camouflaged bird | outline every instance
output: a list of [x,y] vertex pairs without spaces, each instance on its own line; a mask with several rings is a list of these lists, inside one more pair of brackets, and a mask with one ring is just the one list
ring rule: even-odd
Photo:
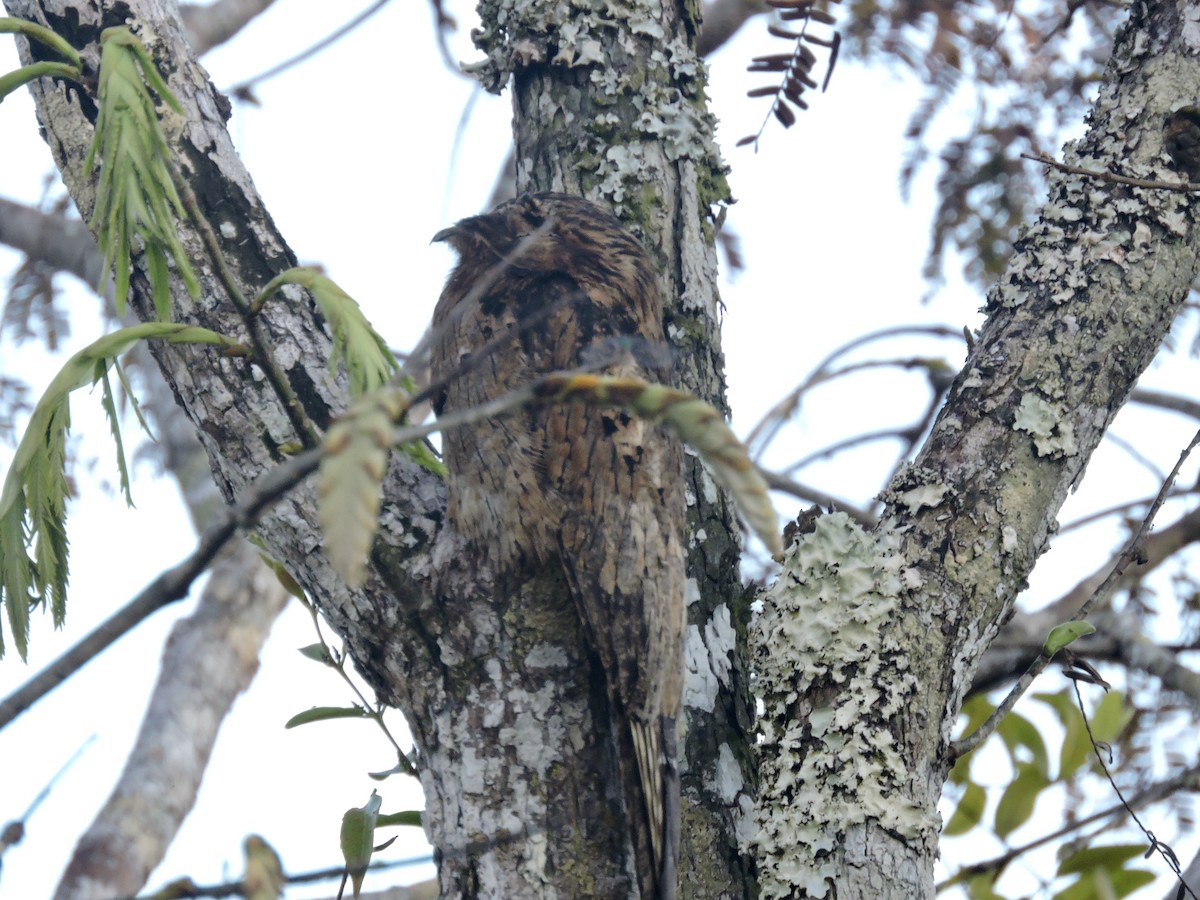
[[[681,702],[685,629],[683,536],[685,525],[681,447],[655,426],[616,410],[557,404],[479,421],[443,434],[451,524],[504,574],[528,573],[559,560],[592,650],[603,666],[621,773],[625,806],[641,897],[669,898],[674,895],[679,822],[675,722]],[[611,214],[591,202],[559,193],[526,194],[439,232],[433,240],[448,242],[460,255],[434,312],[433,383],[445,385],[434,403],[438,414],[469,408],[504,395],[546,373],[583,367],[606,374],[666,382],[669,372],[646,351],[664,348],[661,304],[652,264],[645,250]]]

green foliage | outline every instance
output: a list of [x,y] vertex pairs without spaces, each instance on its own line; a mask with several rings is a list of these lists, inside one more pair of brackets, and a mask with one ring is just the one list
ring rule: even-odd
[[982,821],[986,805],[987,795],[983,787],[969,780],[965,786],[963,794],[954,812],[944,827],[943,832],[946,836],[958,836],[972,829]]
[[1149,871],[1125,868],[1126,863],[1145,854],[1145,845],[1114,845],[1084,849],[1069,856],[1060,863],[1057,874],[1061,876],[1079,873],[1079,879],[1054,895],[1055,900],[1090,900],[1097,897],[1121,898],[1127,896],[1155,879],[1155,875]]
[[[1000,723],[996,730],[1016,775],[1001,791],[990,825],[995,835],[1004,840],[1033,817],[1038,799],[1048,787],[1065,784],[1087,773],[1086,765],[1095,754],[1072,687],[1057,692],[1033,694],[1033,698],[1051,709],[1065,730],[1058,753],[1057,772],[1051,764],[1051,750],[1033,721],[1012,711]],[[1124,868],[1125,863],[1144,852],[1145,845],[1090,848],[1072,854],[1059,865],[1058,877],[1079,876],[1054,897],[1069,900],[1098,897],[1124,897],[1155,878],[1151,872]],[[987,787],[972,779],[971,765],[975,753],[958,758],[948,780],[962,788],[961,796],[942,833],[957,837],[986,822]],[[1097,742],[1116,742],[1136,715],[1120,691],[1107,691],[1089,715],[1092,734]],[[1003,870],[1003,864],[993,871],[962,873],[950,881],[965,887],[969,896],[981,900],[999,898],[992,886]],[[968,718],[963,733],[970,734],[990,715],[994,707],[984,696],[973,697],[963,706],[963,714]]]
[[76,50],[60,36],[52,30],[33,22],[17,18],[0,17],[0,33],[20,34],[31,40],[37,41],[66,59],[73,68],[78,72],[82,64],[81,58]]
[[118,314],[123,314],[128,295],[132,250],[141,242],[159,320],[170,320],[170,289],[167,257],[173,258],[182,281],[193,299],[199,296],[199,283],[178,237],[177,220],[186,219],[186,212],[174,186],[172,157],[149,88],[177,113],[183,109],[169,89],[142,44],[127,28],[107,28],[101,35],[102,52],[99,79],[99,112],[94,139],[85,160],[84,175],[90,175],[99,157],[101,168],[95,208],[91,222],[104,255],[102,280],[112,269],[115,279],[115,297]]
[[327,553],[334,568],[352,588],[360,586],[365,576],[365,565],[378,525],[377,519],[382,495],[382,485],[392,442],[393,425],[406,409],[406,397],[393,388],[375,391],[355,402],[347,413],[331,426],[325,438],[319,472],[318,491],[318,509]]
[[1046,777],[1034,764],[1017,764],[1017,775],[1002,794],[995,813],[994,828],[998,837],[1005,838],[1028,820],[1032,813],[1039,794],[1050,782]]
[[348,718],[371,718],[370,713],[359,707],[314,707],[297,714],[288,720],[284,727],[288,729],[314,722]]
[[[18,446],[0,494],[0,602],[6,608],[9,628],[20,657],[26,658],[30,609],[49,603],[56,627],[61,625],[65,617],[68,574],[68,548],[65,530],[65,511],[69,488],[66,475],[66,435],[70,425],[69,394],[80,387],[101,383],[104,394],[104,406],[116,435],[121,486],[130,502],[128,472],[117,428],[115,406],[106,371],[138,339],[163,339],[173,343],[233,344],[228,339],[205,329],[170,323],[145,323],[107,335],[72,356],[55,377],[34,410],[28,426]],[[0,628],[0,657],[4,652],[3,632]]]
[[42,61],[21,68],[0,77],[0,103],[11,93],[27,83],[41,77],[47,77],[78,80],[80,73],[78,69],[70,65],[51,61]]
[[359,305],[334,282],[313,268],[292,268],[278,275],[266,286],[252,305],[252,311],[257,312],[273,294],[286,284],[298,285],[310,291],[330,326],[333,336],[333,352],[329,361],[330,371],[334,373],[339,362],[343,362],[346,368],[352,397],[358,397],[385,386],[399,368],[397,362],[384,341],[363,314]]
[[1043,649],[1046,656],[1052,657],[1059,651],[1081,637],[1095,632],[1095,627],[1085,621],[1069,621],[1054,627],[1045,641]]
[[54,32],[38,24],[17,18],[0,17],[0,33],[20,34],[32,41],[36,41],[66,59],[66,63],[45,60],[36,62],[0,76],[0,102],[20,87],[38,78],[47,77],[64,79],[78,82],[81,78],[81,59],[76,50]]
[[359,898],[363,878],[374,848],[373,843],[378,814],[382,801],[377,792],[373,791],[365,807],[349,809],[344,815],[340,833],[341,849],[345,860],[347,872],[352,882],[354,898]]

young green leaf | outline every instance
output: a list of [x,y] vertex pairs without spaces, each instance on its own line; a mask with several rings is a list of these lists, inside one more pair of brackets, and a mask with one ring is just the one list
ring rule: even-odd
[[288,729],[313,722],[347,718],[367,718],[369,714],[360,707],[314,707],[297,714],[288,720],[284,727]]
[[99,159],[102,163],[92,223],[103,255],[102,280],[113,270],[118,314],[123,314],[128,295],[132,248],[142,245],[158,318],[166,322],[170,317],[170,289],[167,256],[173,258],[182,281],[192,298],[199,297],[200,286],[178,236],[177,220],[186,219],[186,212],[174,186],[172,158],[148,84],[165,104],[180,113],[182,108],[167,86],[144,47],[127,27],[113,27],[102,31],[96,132],[84,164],[84,175],[90,175]]
[[[0,495],[0,603],[5,607],[12,637],[22,659],[26,657],[30,609],[49,603],[56,627],[61,625],[65,616],[68,569],[68,548],[65,531],[65,511],[69,488],[66,475],[66,435],[70,425],[69,396],[76,389],[103,380],[110,365],[139,339],[161,339],[166,341],[234,345],[232,341],[206,329],[169,323],[144,323],[106,335],[72,356],[52,381],[35,408],[6,475]],[[118,469],[124,473],[126,465],[118,442]],[[5,648],[0,630],[0,656]]]
[[70,65],[51,61],[42,61],[18,69],[0,76],[0,102],[20,87],[40,77],[48,77],[66,79],[76,81],[80,80],[80,73],[78,69]]
[[341,849],[346,863],[346,869],[353,884],[353,897],[359,898],[362,882],[374,848],[374,834],[378,813],[382,802],[377,792],[373,791],[364,807],[350,809],[344,814],[340,834]]
[[398,363],[382,338],[373,328],[356,302],[335,283],[314,268],[292,268],[278,275],[265,287],[251,306],[257,312],[282,285],[291,284],[306,288],[312,295],[333,332],[333,352],[329,361],[331,372],[335,371],[338,363],[343,362],[347,372],[352,397],[358,397],[385,386],[398,368]]
[[1089,622],[1081,621],[1069,621],[1054,627],[1049,634],[1044,645],[1044,653],[1049,657],[1053,657],[1056,653],[1075,641],[1080,637],[1093,633],[1096,629]]
[[393,423],[400,416],[405,398],[397,390],[386,388],[366,395],[353,404],[346,414],[331,426],[325,438],[319,472],[318,493],[318,512],[330,561],[334,568],[352,588],[359,586],[364,578],[366,560],[376,531],[384,477],[392,441]]
[[65,59],[78,71],[82,63],[78,52],[57,33],[37,23],[18,18],[0,17],[0,33],[9,33],[20,34],[29,39],[34,40],[53,50]]

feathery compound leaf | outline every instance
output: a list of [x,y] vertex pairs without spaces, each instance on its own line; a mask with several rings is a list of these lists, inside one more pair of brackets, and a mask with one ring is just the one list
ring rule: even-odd
[[386,388],[361,398],[327,432],[319,471],[318,510],[330,563],[351,587],[358,587],[363,581],[366,560],[377,529],[377,519],[392,438],[393,422],[402,415],[406,398],[401,392]]
[[310,291],[331,328],[334,341],[333,352],[329,362],[331,372],[335,371],[339,361],[345,364],[352,397],[358,397],[384,386],[398,369],[398,364],[380,335],[375,331],[357,303],[334,282],[313,268],[294,268],[278,275],[266,286],[252,305],[252,310],[258,312],[272,294],[285,284],[295,284]]
[[0,101],[23,85],[40,77],[60,78],[78,81],[80,77],[80,73],[78,69],[67,64],[50,61],[43,61],[26,66],[0,76]]
[[[138,340],[149,339],[237,346],[234,342],[206,329],[169,323],[144,323],[107,335],[72,356],[53,380],[35,408],[6,475],[0,495],[0,604],[4,604],[16,647],[22,659],[26,658],[30,609],[49,602],[56,627],[62,624],[65,614],[68,573],[68,547],[65,531],[65,508],[69,490],[66,475],[66,435],[70,425],[69,394],[76,389],[105,379],[109,365]],[[118,467],[122,472],[122,485],[128,490],[123,454],[118,440]],[[106,383],[106,407],[112,404]],[[5,647],[0,629],[0,657]]]
[[715,478],[729,490],[751,528],[765,544],[772,555],[783,552],[776,514],[769,497],[767,484],[750,459],[745,447],[737,438],[714,407],[685,392],[631,378],[619,378],[583,374],[547,376],[537,387],[536,394],[545,402],[582,402],[599,406],[619,406],[649,420],[658,421],[699,452]]
[[102,52],[99,79],[99,111],[94,139],[85,159],[84,175],[90,175],[99,156],[101,170],[92,222],[104,255],[101,280],[114,271],[118,314],[123,314],[128,295],[132,248],[140,241],[144,253],[158,319],[170,319],[170,290],[167,257],[171,256],[190,296],[199,297],[200,285],[179,239],[176,221],[187,217],[173,182],[171,156],[148,84],[168,106],[180,113],[183,109],[168,88],[142,44],[126,27],[104,29],[101,35]]
[[828,86],[840,44],[840,34],[835,32],[832,38],[827,40],[812,35],[807,29],[812,22],[824,25],[833,25],[836,20],[825,10],[817,9],[811,0],[767,0],[768,5],[779,10],[778,16],[784,22],[801,22],[800,30],[796,31],[771,23],[767,28],[769,35],[793,41],[793,52],[766,55],[753,58],[747,70],[753,73],[783,73],[782,81],[776,86],[757,88],[747,91],[750,98],[773,96],[774,100],[767,115],[757,133],[739,140],[737,146],[757,143],[772,115],[787,129],[796,123],[796,115],[792,107],[802,110],[809,108],[803,97],[804,90],[817,87],[817,82],[808,74],[816,64],[817,58],[804,42],[813,43],[830,49],[830,55],[822,90]]
[[53,50],[69,61],[76,71],[76,76],[82,63],[78,52],[60,36],[52,30],[33,22],[17,18],[0,17],[0,33],[13,33],[20,34],[29,39],[34,40]]

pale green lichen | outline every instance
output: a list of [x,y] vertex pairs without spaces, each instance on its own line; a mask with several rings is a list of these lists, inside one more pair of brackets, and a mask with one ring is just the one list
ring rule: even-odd
[[901,718],[913,703],[918,686],[898,626],[911,588],[921,580],[910,578],[899,551],[899,539],[890,533],[877,537],[864,531],[842,512],[818,518],[814,532],[801,538],[789,553],[782,574],[764,599],[764,610],[753,626],[752,643],[763,711],[760,772],[763,789],[753,841],[759,863],[761,897],[825,896],[841,865],[841,840],[851,828],[871,822],[913,841],[933,842],[939,824],[911,800],[910,773],[893,735]]
[[1032,435],[1038,456],[1066,457],[1075,455],[1078,451],[1073,424],[1061,404],[1049,401],[1033,393],[1026,393],[1022,397],[1013,426]]
[[695,163],[704,210],[729,199],[725,167],[715,140],[715,119],[708,109],[704,91],[706,69],[684,36],[666,37],[661,0],[480,0],[479,11],[483,27],[472,34],[476,44],[486,55],[486,59],[469,67],[485,88],[498,93],[515,73],[532,64],[591,69],[587,102],[593,121],[585,126],[584,143],[572,151],[589,195],[599,193],[611,200],[624,220],[649,222],[660,211],[641,208],[643,198],[633,196],[642,185],[661,183],[663,164]]
[[921,485],[908,490],[898,492],[895,496],[899,503],[907,507],[910,513],[916,514],[921,508],[934,508],[939,505],[950,490],[949,486],[943,482]]

